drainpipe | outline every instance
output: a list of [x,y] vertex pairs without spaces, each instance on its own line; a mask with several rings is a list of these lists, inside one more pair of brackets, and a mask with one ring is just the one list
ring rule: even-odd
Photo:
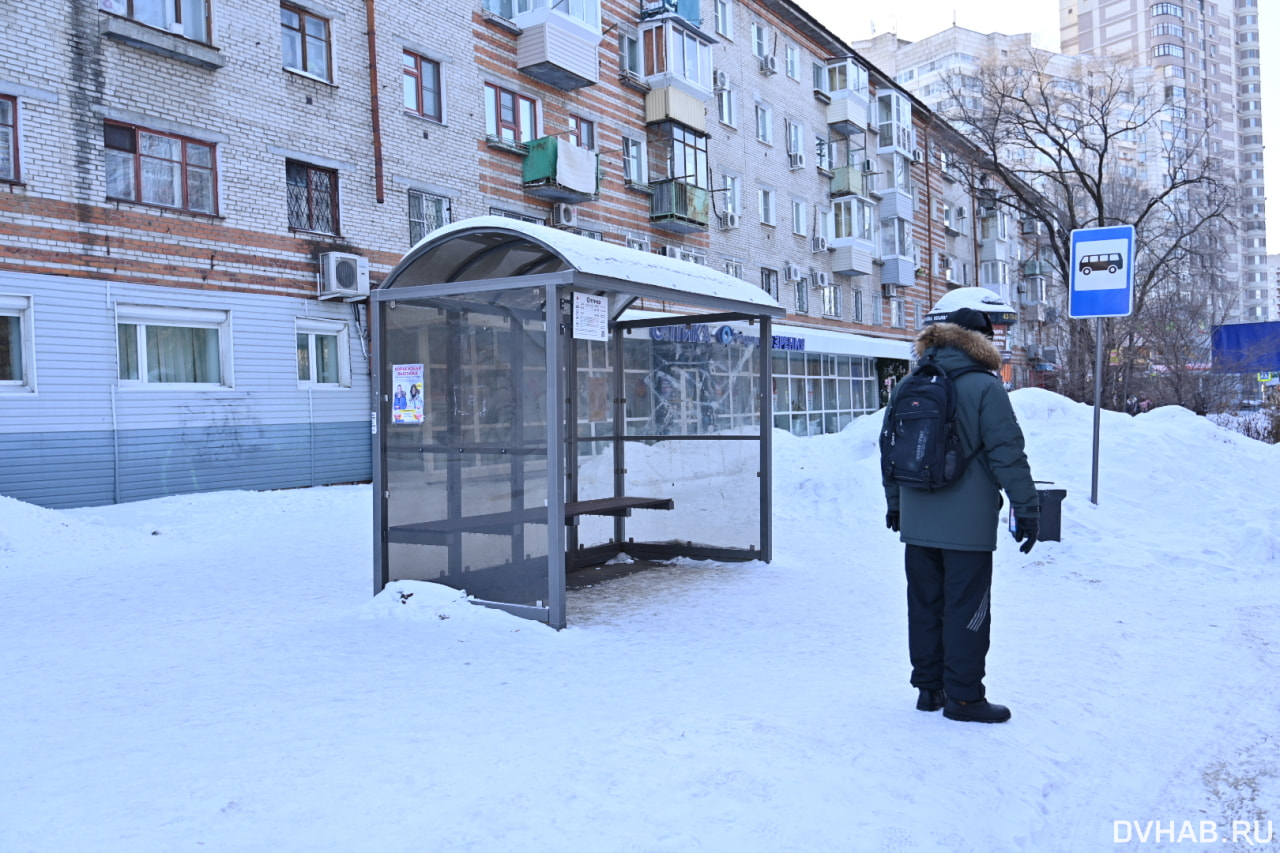
[[382,145],[380,123],[378,70],[376,47],[375,0],[365,0],[366,11],[369,65],[370,103],[373,139],[376,201],[382,204],[385,200]]
[[932,218],[934,210],[932,205],[931,154],[932,129],[935,116],[931,112],[925,127],[925,136],[924,145],[927,212],[927,259],[926,274],[927,300],[928,310],[932,310],[934,303],[933,295],[935,261],[934,246],[935,227]]

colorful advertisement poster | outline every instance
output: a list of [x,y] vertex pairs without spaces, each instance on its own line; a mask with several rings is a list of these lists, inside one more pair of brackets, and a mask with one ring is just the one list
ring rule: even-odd
[[423,422],[424,416],[423,384],[424,364],[395,364],[393,368],[392,422],[396,424],[418,424]]

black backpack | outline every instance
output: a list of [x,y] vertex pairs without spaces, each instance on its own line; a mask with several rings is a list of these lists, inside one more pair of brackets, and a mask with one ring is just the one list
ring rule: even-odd
[[947,373],[931,354],[900,382],[880,436],[881,465],[883,484],[933,491],[957,481],[963,473],[967,462],[956,425],[956,393],[953,380],[966,373],[984,370],[972,365]]

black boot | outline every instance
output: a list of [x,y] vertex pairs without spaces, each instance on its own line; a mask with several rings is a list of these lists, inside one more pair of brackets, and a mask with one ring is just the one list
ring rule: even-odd
[[1007,707],[991,703],[984,699],[970,702],[957,700],[947,697],[943,713],[946,718],[959,721],[990,723],[1002,723],[1008,721],[1011,717],[1011,712]]
[[919,711],[932,712],[942,709],[946,701],[946,695],[944,689],[940,688],[933,689],[927,688],[919,688],[919,696],[916,707]]

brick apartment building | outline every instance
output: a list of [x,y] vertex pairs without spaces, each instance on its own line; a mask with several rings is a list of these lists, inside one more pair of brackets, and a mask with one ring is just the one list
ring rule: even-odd
[[[774,350],[776,426],[803,435],[831,431],[879,407],[885,380],[905,370],[910,341],[931,305],[948,289],[977,282],[974,194],[946,166],[964,147],[928,111],[794,4],[779,0],[647,2],[511,0],[425,5],[392,0],[295,0],[268,6],[243,0],[16,0],[0,16],[0,494],[51,507],[92,505],[213,489],[290,487],[367,480],[370,475],[370,375],[365,294],[432,228],[479,214],[518,217],[714,267],[765,287],[791,314],[775,331],[792,348]],[[651,302],[635,308],[660,314],[666,306]]]

